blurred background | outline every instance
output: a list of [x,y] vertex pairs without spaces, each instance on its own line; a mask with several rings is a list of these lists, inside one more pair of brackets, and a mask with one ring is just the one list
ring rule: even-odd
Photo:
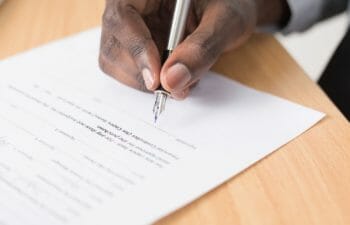
[[348,19],[345,13],[320,23],[303,33],[292,34],[287,36],[279,35],[281,34],[275,35],[278,39],[285,47],[294,58],[303,68],[306,72],[313,80],[317,81],[321,75],[328,63],[335,50],[336,50],[346,31],[348,26]]

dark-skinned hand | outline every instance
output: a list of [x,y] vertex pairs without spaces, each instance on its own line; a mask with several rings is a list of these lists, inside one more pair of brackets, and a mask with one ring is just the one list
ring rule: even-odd
[[166,47],[175,0],[107,0],[103,20],[100,55],[99,62],[102,70],[124,84],[145,91],[153,91],[161,84],[176,99],[183,99],[188,96],[191,88],[214,63],[223,52],[233,49],[245,42],[258,26],[281,25],[288,16],[288,7],[285,0],[192,0],[192,4],[188,19],[184,40],[178,46],[162,66],[161,64],[160,53]]

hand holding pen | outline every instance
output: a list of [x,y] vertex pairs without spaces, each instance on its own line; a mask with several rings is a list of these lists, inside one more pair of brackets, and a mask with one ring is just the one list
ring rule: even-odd
[[244,42],[253,32],[257,26],[281,25],[285,20],[288,9],[284,0],[192,0],[187,19],[183,39],[162,65],[161,54],[167,49],[176,0],[107,0],[103,20],[100,56],[99,60],[101,69],[105,72],[126,85],[145,91],[154,91],[161,87],[175,99],[183,99],[188,96],[191,88],[214,63],[223,52],[235,48]]

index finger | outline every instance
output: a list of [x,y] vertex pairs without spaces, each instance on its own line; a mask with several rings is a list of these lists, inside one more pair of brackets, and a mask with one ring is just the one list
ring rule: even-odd
[[[108,73],[125,84],[126,79],[130,81],[130,78],[134,80],[133,84],[127,83],[127,85],[135,87],[140,87],[140,82],[146,85],[148,90],[153,90],[159,86],[160,60],[158,50],[153,40],[150,32],[137,9],[133,5],[129,4],[121,3],[123,1],[107,1],[106,9],[103,18],[103,27],[101,43],[101,53],[100,57],[105,65],[109,65]],[[111,38],[113,41],[114,45],[111,45]],[[139,78],[143,76],[143,80]]]

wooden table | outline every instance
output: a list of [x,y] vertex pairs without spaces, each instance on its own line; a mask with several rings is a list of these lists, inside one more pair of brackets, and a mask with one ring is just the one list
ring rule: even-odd
[[[273,37],[266,35],[260,35],[252,38],[249,43],[234,52],[224,55],[215,66],[215,70],[252,87],[274,94],[301,104],[327,113],[328,117],[303,135],[203,197],[184,208],[161,220],[158,224],[210,225],[241,224],[247,225],[252,224],[262,225],[283,224],[300,225],[323,224],[327,225],[340,224],[350,224],[350,125],[315,83],[307,77],[304,72]],[[8,0],[0,8],[0,59],[82,30],[99,25],[104,6],[104,0]]]

